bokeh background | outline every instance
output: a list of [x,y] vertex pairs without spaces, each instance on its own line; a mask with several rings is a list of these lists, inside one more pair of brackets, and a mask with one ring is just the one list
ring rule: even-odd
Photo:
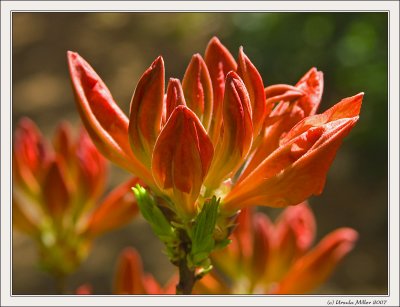
[[[318,239],[338,227],[347,226],[355,228],[361,236],[354,250],[338,268],[330,280],[315,293],[328,294],[386,294],[388,290],[388,56],[388,15],[384,13],[30,13],[14,12],[12,18],[12,83],[13,130],[21,116],[28,116],[35,121],[46,136],[51,136],[60,120],[67,120],[78,126],[80,122],[75,107],[66,65],[66,50],[76,51],[89,61],[106,83],[123,110],[128,113],[130,100],[138,80],[144,71],[158,55],[163,55],[166,65],[166,77],[182,77],[192,55],[198,52],[203,54],[207,43],[215,34],[236,58],[239,46],[244,46],[244,50],[259,70],[266,85],[277,83],[294,84],[313,65],[324,72],[325,88],[320,111],[324,111],[339,100],[362,91],[366,93],[359,123],[346,139],[329,173],[325,190],[321,196],[311,198],[310,202],[318,223]],[[71,291],[83,283],[91,283],[95,294],[110,294],[115,262],[120,251],[126,246],[135,246],[143,256],[145,269],[154,274],[159,281],[165,282],[174,269],[161,252],[162,248],[142,219],[138,218],[124,228],[108,234],[95,242],[93,252],[68,282]],[[36,250],[29,238],[13,231],[13,294],[55,294],[54,284],[50,277],[40,271],[36,265]],[[123,171],[113,166],[110,173],[109,189],[129,176]],[[278,209],[266,210],[273,216],[279,213]]]

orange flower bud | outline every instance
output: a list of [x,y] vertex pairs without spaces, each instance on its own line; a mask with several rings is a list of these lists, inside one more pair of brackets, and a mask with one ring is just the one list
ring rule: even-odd
[[222,109],[223,97],[225,89],[225,77],[229,71],[236,71],[237,65],[231,53],[221,43],[216,37],[213,37],[208,44],[205,53],[205,62],[207,65],[211,78],[213,90],[213,114],[209,131],[210,137],[214,145],[218,142],[220,135],[220,130],[222,123]]
[[79,183],[78,188],[88,199],[97,199],[103,191],[107,172],[107,168],[106,161],[100,153],[96,149],[86,132],[82,130],[77,141],[76,148],[76,163],[78,174],[78,179]]
[[52,161],[46,174],[44,178],[42,189],[43,196],[46,207],[48,211],[51,216],[58,220],[62,218],[62,214],[67,210],[70,204],[71,197],[70,192],[71,192],[66,178],[65,173],[61,164],[58,160]]
[[248,94],[244,84],[238,75],[234,71],[227,74],[223,110],[223,123],[224,121],[222,141],[218,145],[216,149],[216,154],[212,165],[212,169],[207,178],[205,184],[208,188],[217,188],[223,180],[244,161],[251,147],[252,141],[253,130],[251,114],[251,107]]
[[132,220],[132,218],[138,214],[138,208],[136,200],[131,190],[132,187],[139,182],[138,178],[134,178],[115,188],[112,192],[111,191],[100,205],[92,212],[86,225],[85,235],[86,234],[91,237],[98,236],[105,232],[109,231],[126,224]]
[[253,218],[253,248],[252,246],[253,255],[251,263],[251,268],[252,278],[256,280],[264,277],[266,273],[269,269],[269,264],[271,257],[271,253],[273,234],[273,227],[268,219],[265,215],[261,214],[255,214]]
[[264,91],[264,87],[262,79],[257,69],[251,62],[248,57],[244,54],[242,46],[239,50],[238,71],[239,76],[241,77],[245,85],[248,92],[251,104],[252,115],[253,131],[253,136],[256,137],[258,136],[260,132],[264,122],[265,116],[271,112],[272,106],[266,104],[266,99]]
[[136,250],[132,248],[125,248],[119,257],[114,284],[114,293],[123,295],[132,294],[174,294],[177,279],[175,274],[163,289],[152,275],[144,272],[142,262],[140,256]]
[[358,236],[357,232],[355,230],[348,228],[341,228],[329,234],[311,251],[298,260],[278,285],[276,289],[270,294],[303,294],[308,292],[320,285],[329,277],[340,261],[346,255],[352,250]]
[[[285,137],[281,142],[281,146],[259,165],[254,171],[235,186],[225,199],[223,207],[229,212],[249,205],[263,205],[275,207],[282,207],[299,203],[313,194],[321,194],[325,181],[327,172],[343,139],[349,132],[358,120],[358,113],[360,109],[361,99],[359,95],[352,98],[346,99],[322,114],[306,118],[295,126]],[[350,103],[355,105],[347,113],[343,108]]]
[[49,152],[39,131],[35,124],[29,118],[24,118],[20,120],[16,130],[13,148],[13,178],[17,185],[33,197],[37,197],[40,190],[39,180],[40,181],[49,159]]
[[71,126],[66,122],[61,122],[58,126],[53,139],[53,147],[55,152],[59,157],[63,159],[66,164],[70,167],[73,163],[74,155],[74,146],[71,135]]
[[164,62],[160,55],[145,72],[142,76],[136,88],[132,99],[130,108],[129,131],[129,135],[132,151],[135,155],[146,167],[150,168],[152,151],[157,138],[161,129],[164,98]]
[[196,212],[195,202],[199,194],[201,186],[210,166],[214,150],[211,142],[199,120],[191,110],[184,106],[177,106],[158,137],[153,153],[152,168],[155,181],[160,188],[167,191],[173,199],[179,210],[185,215],[192,215]]
[[147,183],[151,184],[152,180],[149,171],[145,169],[142,163],[138,161],[132,153],[129,142],[128,131],[128,119],[114,101],[107,87],[90,65],[81,57],[77,53],[69,51],[68,56],[69,69],[78,109],[81,115],[81,118],[86,128],[97,148],[110,160],[124,168],[140,176]]
[[187,105],[198,117],[207,131],[209,130],[213,108],[213,90],[210,75],[207,66],[200,54],[195,54],[192,58],[186,70],[182,84]]
[[114,294],[147,294],[144,283],[143,278],[143,268],[141,259],[137,251],[132,248],[126,248],[119,257],[115,279],[114,284]]
[[166,120],[169,120],[168,119],[174,110],[178,105],[186,105],[185,99],[180,81],[177,79],[171,78],[168,84],[166,98],[165,102],[166,106]]

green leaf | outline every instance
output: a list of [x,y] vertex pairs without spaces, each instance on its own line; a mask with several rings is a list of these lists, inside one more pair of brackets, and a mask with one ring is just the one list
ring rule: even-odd
[[192,242],[191,253],[190,251],[191,260],[195,265],[200,263],[207,259],[209,255],[213,250],[215,246],[215,241],[213,235],[217,219],[219,207],[219,199],[218,201],[214,195],[213,198],[204,203],[202,210],[196,218],[192,229],[189,234],[191,238]]
[[144,219],[148,221],[153,231],[160,240],[166,243],[171,243],[176,242],[177,238],[176,233],[174,229],[157,205],[154,199],[144,188],[138,185],[132,189],[138,202],[138,206],[144,218]]

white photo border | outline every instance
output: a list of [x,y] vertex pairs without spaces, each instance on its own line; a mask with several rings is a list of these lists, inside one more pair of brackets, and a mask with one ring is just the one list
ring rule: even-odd
[[[317,306],[336,305],[337,300],[349,303],[344,305],[356,305],[356,301],[362,299],[372,303],[368,306],[399,306],[399,134],[399,1],[186,1],[40,1],[1,1],[1,156],[1,188],[0,192],[1,198],[1,232],[1,270],[0,289],[0,306],[199,306]],[[226,12],[308,12],[312,11],[339,12],[369,12],[373,11],[388,12],[389,42],[389,68],[388,72],[389,88],[388,135],[389,153],[389,205],[388,217],[389,229],[389,240],[388,295],[292,295],[288,296],[266,295],[241,295],[161,296],[153,295],[139,296],[92,295],[88,296],[66,295],[53,296],[37,295],[12,295],[11,270],[12,253],[11,242],[11,177],[12,103],[12,72],[11,68],[12,46],[11,28],[12,12],[30,12],[76,12],[80,11],[93,12],[105,11],[156,12],[213,12],[217,11]]]

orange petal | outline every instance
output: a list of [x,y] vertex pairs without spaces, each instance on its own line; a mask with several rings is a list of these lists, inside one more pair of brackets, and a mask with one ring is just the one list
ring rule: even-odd
[[248,162],[244,170],[239,177],[238,182],[242,181],[247,176],[253,171],[275,150],[279,147],[279,143],[283,133],[288,131],[299,121],[304,118],[304,112],[297,106],[283,100],[271,113],[271,117],[267,119],[277,118],[275,123],[266,128],[261,140],[255,150]]
[[56,219],[60,219],[69,206],[71,197],[70,194],[70,190],[63,170],[60,161],[54,159],[51,163],[42,183],[43,198],[45,202],[47,208],[50,215]]
[[154,150],[152,164],[153,175],[156,183],[161,189],[170,190],[178,208],[183,210],[181,213],[192,215],[195,211],[194,202],[197,198],[199,194],[201,186],[210,166],[213,155],[213,146],[198,118],[191,110],[184,106],[178,106],[174,111],[158,137]]
[[104,189],[107,173],[107,163],[103,156],[101,155],[93,144],[86,132],[82,130],[77,141],[76,152],[78,175],[78,183],[79,181],[78,189],[80,189],[87,198],[94,200],[98,198]]
[[260,132],[264,122],[265,116],[271,112],[271,105],[266,106],[266,99],[264,91],[264,87],[262,79],[258,71],[249,59],[244,53],[242,46],[239,51],[238,70],[238,74],[242,79],[245,85],[248,92],[251,104],[252,113],[253,131],[253,136],[257,137]]
[[119,257],[115,278],[114,285],[114,293],[123,295],[130,294],[147,294],[145,290],[143,279],[143,267],[141,259],[139,255],[135,249],[131,248],[125,248]]
[[164,62],[160,55],[145,72],[142,76],[136,88],[132,99],[130,108],[129,135],[132,151],[140,161],[150,169],[151,157],[154,145],[161,129],[162,119],[164,104]]
[[213,93],[210,75],[207,67],[201,55],[195,54],[192,58],[188,66],[183,79],[182,84],[187,105],[198,117],[207,131],[209,128],[212,114],[213,102]]
[[152,184],[151,175],[143,166],[132,154],[129,143],[128,132],[128,120],[126,116],[120,109],[114,101],[107,87],[90,65],[81,57],[77,53],[68,51],[68,59],[70,74],[78,108],[83,122],[94,143],[105,156],[113,162],[143,178],[148,184]]
[[138,208],[135,197],[131,190],[139,181],[137,178],[133,178],[114,189],[94,211],[90,216],[86,228],[85,233],[91,237],[98,236],[105,232],[113,230],[130,222],[138,213]]
[[53,147],[58,156],[63,158],[66,164],[70,164],[72,159],[75,157],[73,152],[74,148],[72,138],[72,128],[68,122],[62,121],[58,126],[53,139]]
[[299,89],[297,87],[285,84],[275,84],[265,88],[264,93],[265,91],[266,103],[269,109],[273,107],[275,103],[283,101],[291,101],[295,99],[297,99],[305,95],[306,94]]
[[303,254],[311,245],[315,237],[316,227],[315,217],[305,201],[304,202],[295,206],[286,208],[278,219],[276,227],[277,246],[279,255],[287,254],[296,257]]
[[253,130],[251,114],[251,108],[248,94],[245,85],[237,74],[233,71],[227,74],[223,110],[223,120],[224,124],[222,140],[216,149],[216,153],[211,170],[206,180],[205,185],[209,188],[213,189],[219,186],[224,179],[243,162],[250,150],[252,142]]
[[205,53],[205,62],[207,65],[211,78],[213,90],[213,112],[210,129],[208,131],[214,145],[218,142],[220,135],[220,130],[222,123],[222,109],[223,97],[225,89],[225,77],[229,71],[236,71],[237,65],[231,53],[221,43],[216,37],[213,37],[208,44]]
[[343,118],[352,118],[358,116],[360,112],[361,108],[362,101],[364,93],[359,93],[357,95],[343,99],[332,107],[324,112],[324,113],[304,118],[304,119],[297,123],[281,141],[282,145],[291,139],[299,135],[305,131],[312,127],[316,127],[321,126],[333,121]]
[[296,85],[298,89],[305,93],[303,97],[299,99],[298,104],[304,111],[306,116],[314,115],[315,114],[320,103],[323,91],[323,73],[319,71],[315,68],[311,68],[300,80]]
[[[279,146],[279,142],[282,136],[286,133],[303,118],[314,114],[318,107],[321,99],[323,88],[323,77],[322,72],[318,72],[315,68],[313,68],[304,75],[295,87],[289,85],[281,84],[273,85],[265,88],[266,102],[267,106],[270,107],[278,103],[264,123],[265,126],[266,129],[264,135],[255,142],[257,147],[249,162],[240,177],[238,181],[242,180],[248,175],[270,154]],[[271,122],[268,126],[265,124]]]
[[186,105],[185,99],[180,81],[177,79],[171,78],[169,81],[167,89],[166,100],[166,120],[169,120],[168,119],[174,110],[178,105]]
[[311,128],[307,131],[286,143],[275,151],[254,171],[242,181],[234,187],[225,199],[223,208],[230,212],[249,205],[261,205],[275,207],[283,207],[300,203],[312,195],[317,195],[321,193],[325,183],[326,175],[340,146],[343,139],[349,132],[358,120],[358,116],[334,121],[325,125]]
[[279,284],[272,294],[303,294],[311,291],[327,280],[340,261],[352,250],[356,241],[357,241],[358,235],[355,230],[348,228],[340,228],[329,234],[318,244],[316,248],[298,260]]
[[271,258],[271,251],[273,235],[272,231],[273,227],[267,216],[263,214],[259,213],[254,215],[253,219],[254,229],[254,238],[252,250],[253,250],[253,257],[251,262],[252,270],[252,278],[256,280],[265,276],[269,269],[268,265]]
[[16,130],[14,134],[15,136],[13,146],[13,179],[16,184],[29,194],[37,197],[40,190],[39,182],[40,182],[49,160],[50,153],[40,132],[34,122],[27,118],[23,118],[19,122]]

